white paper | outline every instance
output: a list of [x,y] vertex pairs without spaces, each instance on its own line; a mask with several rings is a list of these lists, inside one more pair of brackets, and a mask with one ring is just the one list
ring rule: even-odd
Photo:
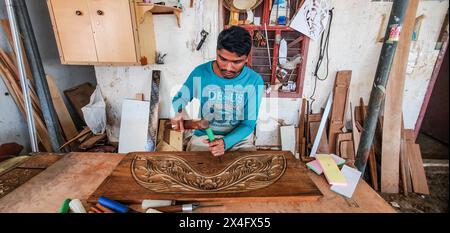
[[317,40],[325,28],[328,20],[328,10],[330,9],[330,5],[329,0],[306,0],[301,7],[297,13],[294,17],[289,26],[290,27],[302,33],[312,39]]
[[357,170],[346,165],[345,164],[341,170],[347,181],[347,185],[345,186],[333,185],[331,186],[331,190],[348,198],[351,198],[355,190],[360,178],[361,174],[361,172]]

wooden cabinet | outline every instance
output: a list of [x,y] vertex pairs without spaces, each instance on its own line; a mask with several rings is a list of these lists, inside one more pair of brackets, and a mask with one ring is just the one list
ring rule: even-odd
[[166,14],[170,14],[174,13],[178,19],[181,12],[179,8],[151,4],[133,0],[47,0],[49,10],[57,43],[61,61],[62,64],[111,65],[143,65],[150,64],[155,62],[156,49],[156,43],[154,38],[153,23],[153,13]]

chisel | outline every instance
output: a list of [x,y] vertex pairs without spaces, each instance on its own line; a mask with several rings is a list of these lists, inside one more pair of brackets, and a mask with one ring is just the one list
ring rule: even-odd
[[176,213],[183,212],[181,213],[191,212],[198,208],[211,207],[215,207],[222,206],[224,205],[201,205],[197,203],[193,203],[195,204],[189,204],[177,205],[161,207],[153,208],[164,213]]
[[[211,128],[208,128],[204,130],[206,131],[209,141],[212,142],[215,140],[215,137]],[[222,162],[221,156],[217,156],[220,163]]]

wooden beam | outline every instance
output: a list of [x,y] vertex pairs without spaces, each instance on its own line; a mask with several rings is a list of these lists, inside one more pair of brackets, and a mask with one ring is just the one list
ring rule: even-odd
[[47,76],[47,81],[49,88],[50,93],[54,107],[66,140],[68,140],[74,137],[78,134],[78,132],[72,119],[65,104],[57,86],[55,81],[52,76],[48,75]]
[[328,133],[328,140],[330,149],[330,153],[336,153],[336,135],[341,132],[344,125],[346,108],[348,97],[352,71],[347,70],[345,71],[338,71],[336,77],[333,92],[334,96],[333,97],[333,101],[330,116],[330,125]]
[[383,133],[381,173],[381,191],[387,193],[399,193],[399,164],[400,158],[401,128],[403,98],[404,92],[405,75],[409,54],[412,33],[414,26],[415,19],[418,6],[419,0],[411,0],[408,5],[402,28],[402,32],[400,36],[387,85],[384,114],[385,118],[384,120]]

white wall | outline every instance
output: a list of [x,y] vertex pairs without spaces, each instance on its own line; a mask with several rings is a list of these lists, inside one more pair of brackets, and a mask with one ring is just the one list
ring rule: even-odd
[[[108,135],[112,141],[118,140],[120,121],[121,103],[124,98],[132,98],[137,91],[146,93],[145,98],[149,100],[151,73],[152,68],[162,70],[162,76],[160,92],[160,117],[166,118],[170,116],[170,109],[171,91],[174,86],[181,85],[195,66],[214,58],[215,40],[218,34],[218,9],[216,0],[204,0],[205,7],[204,17],[196,17],[196,9],[188,8],[183,12],[181,29],[176,27],[174,16],[155,16],[155,25],[157,49],[168,53],[165,65],[152,65],[141,67],[107,67],[99,66],[95,67],[97,80],[102,90],[108,106]],[[331,32],[329,53],[330,57],[329,76],[326,81],[318,81],[313,111],[317,113],[324,103],[333,85],[337,70],[353,70],[350,99],[354,104],[362,97],[367,104],[375,73],[382,44],[376,42],[377,35],[382,14],[389,16],[392,3],[384,2],[372,2],[368,0],[332,0],[332,5],[335,9]],[[404,108],[405,127],[413,128],[416,121],[438,52],[434,50],[434,45],[448,7],[449,1],[420,1],[418,15],[425,14],[418,41],[413,43],[405,89]],[[274,145],[279,144],[277,123],[276,119],[284,120],[286,124],[297,124],[300,99],[271,99],[263,101],[257,132],[257,145]],[[319,43],[311,40],[305,79],[304,96],[308,98],[312,91],[313,78],[312,74],[318,55]],[[203,52],[193,51],[193,42],[201,29],[201,22],[198,18],[203,18],[205,29],[211,32]],[[183,0],[183,4],[187,7],[189,1]],[[323,77],[324,66],[319,73]],[[201,1],[197,0],[196,5]]]
[[[82,83],[89,82],[95,85],[96,83],[94,67],[90,66],[75,66],[61,65],[49,15],[47,5],[45,0],[28,0],[26,2],[35,35],[38,45],[45,72],[53,76],[60,91],[65,90]],[[28,131],[26,122],[24,118],[20,113],[16,105],[10,96],[5,95],[8,91],[3,82],[4,81],[0,81],[0,144],[11,142],[17,142],[25,147],[23,153],[30,151],[30,147]],[[6,38],[2,30],[0,28],[0,47],[9,52],[11,51]],[[5,1],[0,1],[0,18],[8,18],[5,6]],[[63,97],[66,102],[67,106],[67,100]]]

